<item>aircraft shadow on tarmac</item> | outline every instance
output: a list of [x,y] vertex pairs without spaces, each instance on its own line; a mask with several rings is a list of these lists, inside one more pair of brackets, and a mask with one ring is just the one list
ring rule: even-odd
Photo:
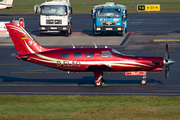
[[[83,78],[81,79],[60,79],[62,78],[58,79],[30,79],[22,78],[12,77],[4,76],[0,76],[0,84],[12,83],[17,84],[30,84],[34,83],[39,84],[46,83],[44,84],[48,83],[46,84],[53,83],[51,84],[55,83],[62,84],[60,83],[64,84],[66,83],[69,84],[94,84],[94,77],[90,76],[81,77]],[[140,80],[111,80],[105,79],[104,82],[108,84],[132,84],[130,85],[135,84],[140,84]],[[147,79],[148,84],[163,84],[162,82],[157,80],[151,79]],[[1,83],[4,82],[6,83]]]

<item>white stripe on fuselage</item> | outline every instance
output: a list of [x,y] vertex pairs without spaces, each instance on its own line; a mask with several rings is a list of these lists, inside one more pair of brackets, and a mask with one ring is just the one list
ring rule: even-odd
[[[105,65],[109,66],[110,65],[116,64],[125,65],[123,64],[128,65],[126,64],[130,65],[128,64],[133,65],[138,65],[142,66],[151,67],[151,66],[145,64],[129,61],[131,62],[125,61],[77,61],[81,63],[81,65]],[[36,60],[48,63],[57,63],[57,61],[53,61],[38,59],[39,58],[34,58],[32,59],[36,59]],[[71,64],[73,61],[63,60],[63,61],[67,61]],[[73,62],[78,62],[76,61],[75,61]],[[62,60],[60,60],[61,61],[62,63]]]

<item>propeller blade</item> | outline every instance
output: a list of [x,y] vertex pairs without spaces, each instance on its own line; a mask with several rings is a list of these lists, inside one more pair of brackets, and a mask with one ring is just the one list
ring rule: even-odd
[[169,56],[169,46],[170,45],[166,44],[166,62],[168,62]]
[[164,71],[165,75],[166,80],[167,79],[169,75],[169,65],[166,65],[165,68],[165,73]]

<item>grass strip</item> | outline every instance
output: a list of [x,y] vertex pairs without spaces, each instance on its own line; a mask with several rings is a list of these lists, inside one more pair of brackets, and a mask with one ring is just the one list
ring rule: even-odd
[[[78,14],[90,14],[91,12],[91,10],[95,5],[104,4],[107,2],[114,2],[115,4],[119,4],[126,5],[129,14],[130,13],[137,13],[137,5],[140,4],[160,4],[161,6],[161,10],[158,12],[180,12],[180,1],[178,0],[70,0],[71,5],[73,9],[73,13]],[[34,12],[34,5],[39,5],[44,2],[46,1],[42,0],[14,0],[13,4],[13,8],[11,9],[4,10],[0,10],[0,14],[33,14]],[[134,4],[134,7],[131,6]],[[51,1],[53,0],[49,0],[47,1]]]
[[67,95],[22,95],[18,96],[14,95],[0,95],[0,119],[4,120],[5,119],[33,119],[39,119],[37,120],[46,119],[62,119],[85,120],[97,119],[95,120],[123,119],[133,119],[137,120],[152,119],[159,119],[157,120],[166,119],[180,119],[180,97],[164,97],[130,96],[89,96],[71,95],[73,96]]

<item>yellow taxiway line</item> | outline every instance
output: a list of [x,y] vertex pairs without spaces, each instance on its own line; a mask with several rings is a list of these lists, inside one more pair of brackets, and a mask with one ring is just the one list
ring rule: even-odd
[[157,42],[180,42],[180,39],[155,39],[152,41]]

